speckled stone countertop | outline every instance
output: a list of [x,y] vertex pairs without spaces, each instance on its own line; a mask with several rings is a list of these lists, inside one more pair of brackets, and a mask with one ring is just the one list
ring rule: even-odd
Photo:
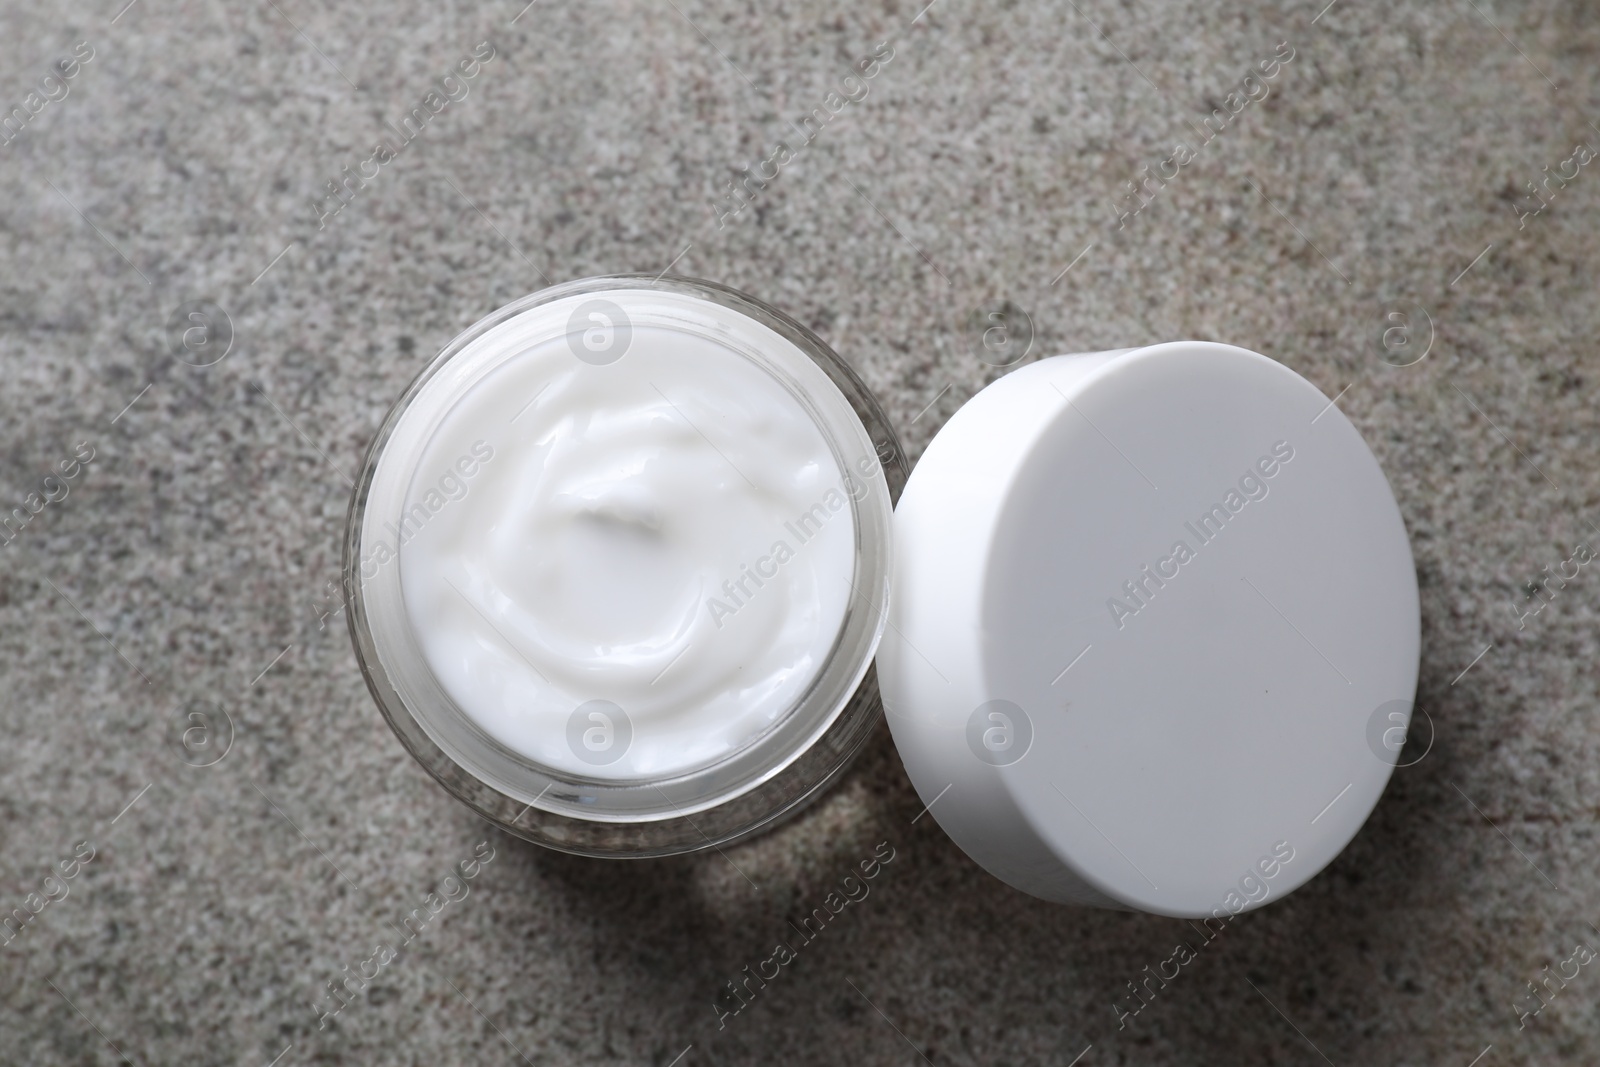
[[[11,0],[0,13],[0,492],[27,515],[0,552],[1,914],[53,897],[0,951],[0,1063],[742,1064],[1541,1065],[1600,1063],[1600,968],[1577,961],[1600,941],[1596,833],[1598,576],[1587,566],[1535,615],[1528,588],[1600,534],[1600,407],[1595,401],[1600,174],[1585,158],[1600,141],[1600,22],[1586,5],[1463,0],[1435,4],[936,1],[754,5],[702,0],[372,3]],[[1227,341],[1275,356],[1339,399],[1389,476],[1414,543],[1424,613],[1420,702],[1436,729],[1427,757],[1397,773],[1369,824],[1328,870],[1290,897],[1236,923],[1131,1018],[1118,1021],[1118,997],[1192,933],[1182,921],[1045,905],[977,869],[921,811],[885,732],[827,799],[779,831],[730,851],[648,863],[597,863],[545,852],[495,832],[448,796],[404,753],[368,698],[340,615],[326,616],[352,478],[380,418],[408,379],[461,328],[510,299],[564,278],[665,269],[733,284],[792,313],[851,360],[882,399],[914,457],[957,406],[996,375],[967,341],[988,308],[1027,312],[1035,335],[1029,357],[1188,337]],[[715,996],[884,841],[894,854],[871,888],[737,1015],[718,1021]],[[335,1019],[319,1015],[328,981],[357,966],[481,842],[493,860]],[[815,137],[735,212],[727,192],[810,115]],[[227,316],[213,318],[212,348],[174,346],[199,301]],[[1529,982],[1548,978],[1544,1009],[1519,1021]],[[409,139],[394,129],[419,106],[429,121]]]

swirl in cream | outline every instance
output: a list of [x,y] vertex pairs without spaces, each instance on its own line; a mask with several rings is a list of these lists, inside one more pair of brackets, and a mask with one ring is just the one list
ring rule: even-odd
[[[530,344],[466,389],[435,427],[407,492],[406,511],[427,517],[407,531],[399,562],[406,610],[429,668],[458,707],[500,745],[559,773],[618,781],[669,778],[714,764],[760,737],[802,697],[831,653],[850,602],[856,537],[850,496],[855,490],[808,411],[784,384],[739,352],[703,335],[654,324],[633,327],[625,357],[600,365],[576,358],[565,335]],[[456,499],[440,494],[441,476],[477,457]]]

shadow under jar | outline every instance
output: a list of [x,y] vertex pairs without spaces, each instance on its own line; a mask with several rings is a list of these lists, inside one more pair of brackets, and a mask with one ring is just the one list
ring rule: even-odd
[[622,276],[559,284],[500,309],[463,332],[405,389],[372,442],[351,503],[343,565],[348,621],[361,668],[380,709],[411,754],[456,797],[510,833],[562,851],[597,856],[664,856],[724,844],[768,828],[819,795],[849,764],[882,716],[872,664],[887,617],[893,507],[907,478],[899,443],[881,408],[854,372],[815,335],[780,312],[726,287],[687,279]]

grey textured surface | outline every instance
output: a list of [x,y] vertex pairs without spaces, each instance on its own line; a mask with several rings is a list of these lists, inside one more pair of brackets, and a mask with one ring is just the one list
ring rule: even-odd
[[[1519,230],[1523,186],[1600,137],[1596,14],[1584,3],[1225,3],[1083,0],[1073,3],[794,3],[779,13],[718,1],[360,4],[145,1],[10,3],[0,13],[0,99],[9,111],[81,40],[95,55],[0,153],[0,489],[11,508],[84,441],[96,458],[0,552],[1,912],[20,907],[82,840],[96,855],[0,954],[0,1062],[685,1064],[1547,1064],[1600,1062],[1600,968],[1588,966],[1520,1030],[1514,1000],[1596,932],[1596,611],[1600,579],[1588,568],[1520,627],[1513,605],[1600,523],[1595,354],[1600,176],[1589,166]],[[964,341],[978,309],[1009,299],[1035,322],[1034,356],[1185,337],[1223,340],[1272,354],[1336,395],[1388,472],[1415,543],[1425,625],[1420,701],[1438,728],[1431,753],[1396,777],[1371,822],[1330,869],[1291,897],[1234,925],[1121,1030],[1112,1003],[1191,931],[1178,921],[1050,906],[1014,893],[976,868],[925,818],[884,735],[839,788],[796,823],[733,852],[636,865],[575,861],[501,837],[447,797],[406,757],[370,703],[339,617],[319,627],[354,470],[382,412],[423,361],[479,315],[548,281],[676,264],[674,270],[740,286],[806,321],[860,368],[916,453],[954,409],[993,375]],[[871,891],[720,1031],[712,998],[882,841],[896,850]],[[483,840],[495,859],[325,1031],[311,1005]],[[312,204],[453,66],[486,39],[497,57],[321,231]],[[895,56],[749,207],[719,230],[710,204],[883,41]],[[1295,57],[1144,210],[1117,228],[1118,186],[1161,160],[1283,41]],[[237,335],[225,361],[197,369],[171,357],[168,315],[201,297],[225,307]],[[209,769],[180,759],[187,712],[221,706],[234,724],[232,750]]]

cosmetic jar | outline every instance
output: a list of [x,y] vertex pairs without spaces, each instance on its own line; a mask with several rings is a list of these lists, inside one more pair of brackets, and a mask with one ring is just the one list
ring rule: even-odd
[[882,717],[871,665],[887,616],[892,506],[906,477],[898,441],[880,407],[853,371],[808,329],[760,302],[712,283],[640,276],[582,280],[547,289],[500,309],[463,332],[409,385],[376,434],[353,496],[343,564],[350,629],[362,670],[379,707],[407,749],[450,792],[506,831],[557,849],[594,856],[663,856],[727,843],[789,815],[839,775]]
[[1379,464],[1338,406],[1284,364],[1232,345],[1184,341],[1037,360],[1013,369],[966,402],[934,437],[908,479],[895,433],[862,380],[816,336],[763,302],[709,282],[630,275],[560,284],[501,309],[458,336],[407,388],[376,434],[353,497],[343,560],[348,616],[359,662],[379,707],[410,753],[454,795],[509,833],[588,856],[647,857],[723,845],[770,827],[814,798],[843,771],[883,715],[923,809],[977,863],[1009,885],[1043,899],[1224,922],[1299,887],[1340,854],[1371,812],[1407,744],[1420,656],[1420,605],[1406,528]]

